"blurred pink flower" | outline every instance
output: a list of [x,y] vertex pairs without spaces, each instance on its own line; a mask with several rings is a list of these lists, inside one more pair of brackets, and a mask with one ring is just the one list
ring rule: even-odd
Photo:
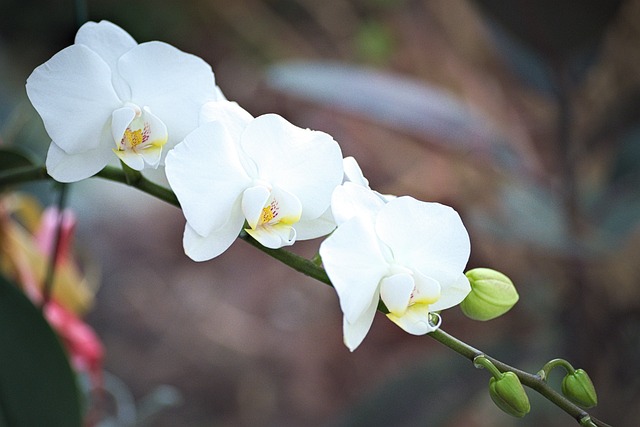
[[[44,302],[44,316],[60,337],[69,354],[71,364],[76,371],[87,373],[95,386],[100,385],[102,381],[101,371],[104,354],[104,349],[100,340],[94,330],[80,318],[77,314],[54,299]],[[76,221],[75,216],[71,210],[65,210],[60,213],[56,207],[49,207],[43,212],[38,230],[34,237],[38,247],[47,257],[51,256],[55,249],[56,238],[58,223],[60,223],[60,238],[58,242],[58,249],[56,265],[60,265],[66,262],[72,262],[70,255]]]
[[[59,336],[68,353],[71,365],[78,372],[87,373],[93,386],[97,388],[102,386],[102,366],[104,355],[103,345],[94,330],[82,320],[79,314],[86,309],[90,298],[86,295],[91,292],[88,288],[85,278],[79,274],[75,261],[71,256],[71,251],[76,219],[72,211],[66,210],[61,213],[54,207],[47,208],[41,213],[34,201],[22,196],[16,196],[10,200],[5,198],[2,202],[0,226],[4,240],[0,248],[6,255],[10,265],[3,266],[5,273],[15,276],[15,280],[22,286],[23,291],[35,305],[43,305],[43,315]],[[42,289],[47,264],[55,246],[58,220],[61,226],[56,265],[55,291],[45,300]],[[25,217],[39,216],[39,225],[24,226],[12,217],[11,213]]]

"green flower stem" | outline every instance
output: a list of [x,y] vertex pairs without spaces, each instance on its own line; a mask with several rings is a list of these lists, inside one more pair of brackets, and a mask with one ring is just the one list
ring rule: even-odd
[[549,376],[550,373],[555,367],[560,366],[564,368],[569,374],[572,374],[576,371],[570,363],[563,359],[553,359],[545,364],[543,367],[538,373],[542,380],[546,380]]
[[[522,384],[536,391],[575,419],[580,425],[590,427],[612,427],[607,424],[593,417],[550,387],[540,375],[535,375],[515,368],[485,354],[479,350],[450,335],[441,329],[437,330],[428,334],[429,336],[472,362],[482,356],[489,361],[501,372],[511,371],[517,375]],[[142,174],[126,173],[120,169],[112,167],[106,167],[95,176],[131,186],[175,206],[180,207],[178,200],[172,191],[145,178]],[[244,232],[239,237],[246,242],[296,270],[329,285],[331,283],[324,269],[312,261],[300,256],[282,249],[271,249],[264,247]],[[51,178],[47,175],[44,167],[35,167],[31,168],[23,168],[0,174],[0,188],[6,185]],[[383,312],[389,312],[381,303],[378,308]]]
[[172,191],[145,178],[142,174],[127,167],[128,168],[127,172],[115,167],[107,166],[94,176],[117,182],[131,186],[159,199],[177,207],[181,208],[178,199]]
[[428,334],[432,338],[473,362],[483,357],[489,360],[499,371],[503,372],[510,371],[515,373],[523,384],[537,392],[571,416],[580,424],[584,426],[595,427],[612,427],[607,424],[591,416],[585,411],[570,401],[552,388],[542,379],[540,375],[536,375],[520,370],[489,356],[469,345],[450,335],[441,329],[437,330]]
[[328,276],[324,269],[320,266],[316,265],[313,261],[288,251],[281,249],[274,249],[266,248],[250,236],[243,230],[239,236],[241,239],[270,256],[280,261],[294,269],[327,285],[332,286]]
[[479,355],[481,356],[476,356],[473,360],[474,365],[478,368],[482,368],[486,369],[491,373],[494,378],[499,379],[503,375],[501,371],[497,369],[493,363],[484,355]]

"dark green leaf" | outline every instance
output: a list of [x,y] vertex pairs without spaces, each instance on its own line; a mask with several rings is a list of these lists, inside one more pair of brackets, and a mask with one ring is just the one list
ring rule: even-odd
[[0,424],[15,427],[30,427],[34,426],[63,427],[81,426],[81,409],[76,379],[61,343],[40,312],[19,290],[0,275]]
[[8,170],[22,167],[33,166],[34,164],[28,156],[17,150],[9,148],[0,148],[0,172]]

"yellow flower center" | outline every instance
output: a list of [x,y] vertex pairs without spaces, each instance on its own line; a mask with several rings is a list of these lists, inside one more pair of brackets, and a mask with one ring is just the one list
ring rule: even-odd
[[149,124],[145,122],[142,129],[131,130],[130,128],[127,128],[124,133],[123,137],[119,146],[119,150],[123,151],[127,149],[127,148],[134,149],[138,146],[145,143],[149,140],[150,132],[150,128]]
[[268,205],[263,208],[261,213],[259,225],[263,224],[268,223],[278,216],[279,212],[278,201],[274,199]]

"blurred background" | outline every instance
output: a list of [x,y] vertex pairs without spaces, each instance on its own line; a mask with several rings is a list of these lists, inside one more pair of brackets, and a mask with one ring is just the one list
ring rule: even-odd
[[[562,357],[589,372],[600,397],[594,415],[616,426],[635,426],[640,416],[640,234],[640,1],[464,0],[90,0],[83,4],[90,20],[107,19],[125,28],[137,41],[162,40],[209,61],[226,96],[256,115],[276,111],[298,126],[327,131],[341,144],[344,155],[355,155],[374,190],[449,204],[459,211],[471,234],[472,254],[468,267],[487,266],[503,271],[514,280],[522,299],[505,317],[484,323],[467,320],[456,307],[444,313],[443,329],[504,361],[534,373],[551,358]],[[427,337],[410,336],[379,315],[363,344],[352,354],[342,345],[341,314],[334,291],[275,262],[242,241],[214,261],[196,264],[183,255],[181,241],[184,221],[179,210],[118,184],[95,179],[70,186],[69,204],[79,216],[76,251],[85,264],[100,267],[100,286],[88,320],[106,345],[106,383],[112,396],[107,408],[111,425],[126,425],[138,417],[138,425],[171,426],[574,426],[570,417],[531,391],[532,412],[520,421],[496,409],[487,392],[488,374]],[[0,145],[24,148],[43,162],[49,142],[40,120],[26,98],[23,83],[33,69],[73,41],[78,6],[70,0],[0,0]],[[37,183],[22,187],[51,204],[55,195],[51,183]],[[301,242],[293,250],[312,257],[319,242]],[[563,375],[555,372],[550,381],[558,383]]]

